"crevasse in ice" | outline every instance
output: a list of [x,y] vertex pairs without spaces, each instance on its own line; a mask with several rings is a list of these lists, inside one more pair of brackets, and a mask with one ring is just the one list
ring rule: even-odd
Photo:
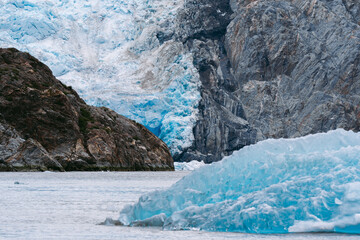
[[98,106],[106,106],[122,114],[143,124],[166,142],[174,153],[190,145],[193,140],[192,128],[196,120],[197,106],[200,98],[198,74],[192,63],[192,56],[184,49],[182,44],[171,40],[163,42],[158,36],[170,36],[175,28],[177,12],[183,5],[183,0],[91,0],[63,0],[55,1],[33,0],[0,0],[0,47],[14,47],[30,53],[48,65],[56,76],[66,84],[72,86],[90,104]]
[[339,129],[333,131],[292,139],[266,140],[250,146],[245,147],[219,162],[196,170],[166,190],[153,192],[142,196],[136,204],[127,206],[121,211],[119,220],[125,224],[134,226],[161,225],[165,229],[199,229],[211,231],[231,231],[261,233],[276,233],[322,231],[354,233],[360,233],[360,134]]

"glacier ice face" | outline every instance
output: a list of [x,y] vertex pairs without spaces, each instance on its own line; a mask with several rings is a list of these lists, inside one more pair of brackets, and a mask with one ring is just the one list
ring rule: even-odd
[[183,148],[190,146],[193,139],[192,129],[196,119],[198,101],[200,100],[198,73],[192,63],[192,55],[186,51],[181,43],[169,40],[172,33],[168,31],[173,28],[178,9],[183,6],[183,0],[131,0],[127,1],[105,0],[67,0],[55,1],[35,0],[31,1],[21,0],[2,0],[0,6],[0,47],[14,47],[30,53],[48,65],[58,79],[77,90],[87,103],[97,106],[106,106],[126,116],[143,124],[166,142],[174,153],[178,152]]
[[151,219],[164,219],[163,224],[164,229],[199,229],[211,231],[231,231],[261,233],[277,233],[319,231],[360,233],[360,133],[349,132],[339,129],[334,131],[293,139],[266,140],[250,146],[245,147],[219,162],[196,170],[166,190],[153,192],[142,196],[136,204],[127,206],[121,211],[119,220],[127,225],[136,225],[140,222],[151,226]]

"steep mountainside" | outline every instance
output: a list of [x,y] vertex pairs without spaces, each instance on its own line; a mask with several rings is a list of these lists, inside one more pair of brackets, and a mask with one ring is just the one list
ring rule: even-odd
[[0,170],[10,171],[27,170],[165,170],[173,170],[173,161],[166,144],[159,139],[143,126],[118,114],[111,110],[104,107],[100,108],[86,105],[85,103],[72,88],[64,85],[53,76],[49,68],[27,53],[20,52],[15,49],[0,49]]
[[[194,130],[195,139],[193,146],[179,157],[183,160],[198,158],[208,161],[217,160],[242,146],[268,138],[294,137],[341,128],[360,131],[360,38],[359,13],[360,3],[352,1],[301,0],[297,1],[230,1],[233,12],[233,17],[224,34],[213,36],[204,33],[199,37],[200,41],[193,50],[202,61],[197,66],[202,84],[200,107],[200,116]],[[217,31],[218,25],[215,20],[208,23]],[[203,30],[211,28],[208,26],[201,26]],[[213,3],[214,8],[219,3]]]
[[198,119],[193,130],[195,140],[193,141],[193,145],[185,150],[180,154],[174,156],[176,161],[190,161],[194,159],[201,160],[208,162],[218,161],[224,156],[231,154],[233,151],[255,142],[256,131],[252,129],[246,119],[240,98],[234,94],[237,84],[237,80],[233,77],[230,64],[224,44],[226,29],[231,20],[233,12],[228,1],[204,0],[192,0],[187,2],[186,6],[179,16],[178,20],[181,24],[179,39],[183,39],[184,43],[193,54],[194,64],[199,73],[201,84],[201,98],[198,109],[199,109]]

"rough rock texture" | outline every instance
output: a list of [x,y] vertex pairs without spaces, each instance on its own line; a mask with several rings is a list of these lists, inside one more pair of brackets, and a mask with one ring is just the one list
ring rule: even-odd
[[231,20],[231,16],[233,12],[228,1],[204,0],[193,0],[187,2],[183,11],[185,12],[179,14],[179,22],[178,39],[184,43],[193,54],[194,64],[199,72],[201,83],[201,100],[199,104],[199,111],[198,120],[193,132],[194,132],[195,140],[192,146],[184,151],[179,155],[174,156],[175,160],[180,161],[202,160],[206,162],[211,162],[219,160],[224,156],[231,154],[233,151],[241,148],[254,142],[256,132],[251,129],[244,115],[241,100],[233,94],[236,84],[236,80],[230,72],[230,63],[224,45],[226,29]]
[[239,80],[239,91],[247,119],[252,127],[257,129],[258,135],[257,140],[272,137],[293,137],[340,128],[359,130],[360,112],[360,77],[359,73],[360,69],[360,29],[352,14],[347,9],[345,1],[257,1],[245,6],[241,6],[236,17],[228,27],[226,44],[235,78]]
[[[321,0],[264,0],[260,1],[248,0],[217,1],[209,0],[198,1],[192,0],[188,4],[198,6],[186,9],[187,13],[181,19],[183,30],[179,30],[180,34],[188,36],[185,43],[194,54],[194,62],[200,73],[202,86],[199,119],[194,130],[195,139],[194,145],[180,155],[176,156],[176,160],[185,161],[196,159],[208,162],[215,161],[246,145],[268,138],[294,137],[341,128],[349,130],[359,131],[360,127],[360,2],[352,0],[337,0],[333,1]],[[215,17],[213,15],[229,16],[231,12],[229,5],[232,10],[232,19]],[[192,23],[189,17],[193,15],[196,22]],[[196,20],[202,16],[206,17],[204,21]]]
[[73,89],[64,85],[53,76],[49,68],[28,54],[20,52],[15,49],[0,49],[0,170],[10,171],[25,170],[125,170],[173,170],[173,161],[166,145],[143,126],[116,113],[106,108],[99,108],[86,105]]

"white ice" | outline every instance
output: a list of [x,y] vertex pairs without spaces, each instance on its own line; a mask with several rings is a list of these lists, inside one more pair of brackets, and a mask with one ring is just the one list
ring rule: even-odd
[[30,53],[48,65],[58,79],[73,87],[87,103],[98,106],[106,106],[146,126],[169,145],[173,153],[178,152],[183,148],[190,146],[193,140],[192,128],[196,120],[197,106],[200,98],[198,74],[192,63],[192,55],[185,50],[182,44],[170,40],[163,43],[158,39],[157,34],[171,35],[175,28],[177,12],[183,5],[183,0],[120,0],[61,0],[57,1],[37,0],[0,0],[0,47],[14,47]]
[[205,164],[203,161],[199,162],[199,161],[194,160],[190,162],[174,162],[175,171],[192,171],[199,168],[206,165]]
[[293,139],[265,140],[254,145],[245,147],[220,162],[197,169],[166,190],[157,191],[143,195],[136,204],[125,207],[121,212],[119,220],[127,225],[141,221],[149,223],[146,219],[152,218],[157,219],[164,214],[163,229],[198,229],[212,231],[222,231],[266,233],[311,232],[333,232],[360,233],[360,134],[339,129],[334,131]]

